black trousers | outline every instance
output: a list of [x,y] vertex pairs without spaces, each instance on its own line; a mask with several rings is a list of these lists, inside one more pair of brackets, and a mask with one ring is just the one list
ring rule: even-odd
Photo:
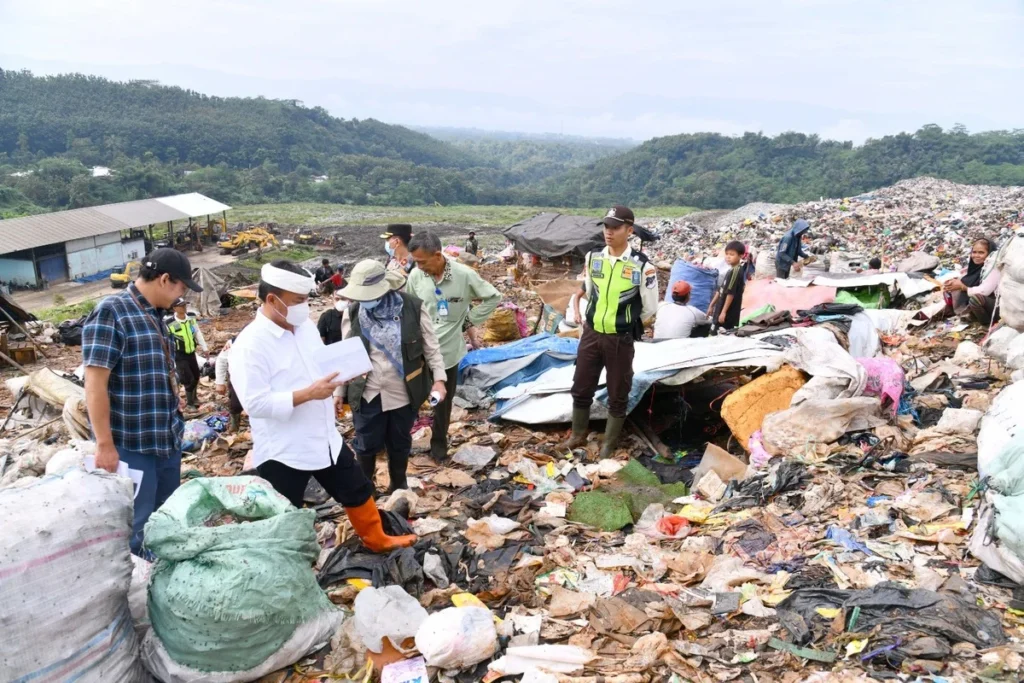
[[789,279],[791,272],[792,265],[785,265],[778,263],[776,265],[777,275],[777,279]]
[[600,334],[585,324],[579,344],[573,383],[571,392],[574,408],[587,409],[591,407],[599,382],[600,374],[603,369],[607,371],[607,381],[609,413],[612,417],[625,418],[627,414],[628,399],[633,377],[634,340],[630,334],[622,335]]
[[458,364],[446,370],[446,399],[434,407],[431,445],[431,457],[436,461],[442,461],[447,459],[448,449],[448,432],[453,404],[458,382]]
[[372,483],[375,470],[377,454],[382,450],[386,451],[388,459],[388,468],[391,490],[407,488],[406,475],[412,442],[411,431],[418,413],[417,408],[410,405],[387,411],[383,411],[381,398],[378,394],[372,401],[361,400],[359,409],[352,413],[356,434],[354,446],[363,472]]
[[231,415],[240,415],[243,411],[243,407],[229,379],[228,384],[229,410]]
[[299,470],[273,460],[267,461],[257,467],[258,474],[266,480],[295,506],[302,508],[305,490],[311,476],[315,478],[335,501],[344,507],[357,507],[367,502],[373,493],[373,486],[357,464],[351,449],[345,444],[332,465],[327,468],[319,470]]
[[194,391],[198,386],[201,375],[196,354],[194,352],[190,354],[177,353],[175,358],[176,372],[179,383],[189,392]]

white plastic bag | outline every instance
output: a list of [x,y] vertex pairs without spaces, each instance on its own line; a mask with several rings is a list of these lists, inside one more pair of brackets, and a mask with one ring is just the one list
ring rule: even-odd
[[378,654],[383,651],[383,638],[387,637],[396,650],[403,651],[403,642],[415,636],[428,614],[418,601],[407,593],[402,587],[393,585],[380,588],[367,587],[359,593],[354,603],[356,629],[360,634],[367,649]]
[[932,430],[937,433],[951,435],[973,435],[984,415],[980,410],[947,408],[943,413],[939,421]]
[[997,395],[991,407],[981,420],[979,432],[977,437],[979,474],[983,477],[990,476],[989,465],[996,460],[1002,451],[1021,430],[1021,426],[1024,422],[1024,415],[1020,408],[1024,403],[1024,382],[1017,382],[1006,387]]
[[478,607],[456,608],[452,607],[430,615],[421,625],[415,637],[416,646],[429,665],[447,670],[463,670],[493,656],[497,646],[497,634],[490,610]]
[[[1014,342],[1019,338],[1024,339],[1019,332],[1007,326],[1002,326],[991,334],[983,344],[983,348],[986,354],[1002,363],[1006,363],[1009,351]],[[1024,340],[1020,349],[1024,352]]]
[[82,682],[133,681],[148,680],[139,658],[138,642],[129,609],[128,594],[132,571],[128,541],[132,528],[132,482],[106,473],[88,473],[74,468],[60,476],[48,476],[21,487],[0,490],[0,518],[3,530],[0,536],[0,616],[4,634],[0,641],[0,676],[5,680],[74,680]]

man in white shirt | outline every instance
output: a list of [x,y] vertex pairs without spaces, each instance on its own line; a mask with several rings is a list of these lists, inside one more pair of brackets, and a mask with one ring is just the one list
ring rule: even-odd
[[659,306],[654,326],[654,340],[689,338],[693,335],[694,328],[701,324],[711,322],[704,312],[689,304],[691,292],[691,285],[684,281],[677,281],[672,287],[672,302],[662,302]]
[[323,343],[309,315],[308,297],[316,284],[308,272],[291,262],[280,260],[262,267],[258,295],[263,303],[255,319],[238,336],[229,355],[229,376],[241,402],[249,416],[253,440],[253,459],[259,473],[298,508],[302,505],[304,492],[310,476],[315,477],[333,499],[346,509],[350,522],[365,545],[376,553],[414,544],[416,536],[386,536],[372,494],[374,490],[337,430],[333,395],[340,382],[336,381],[337,372],[323,377],[316,358]]

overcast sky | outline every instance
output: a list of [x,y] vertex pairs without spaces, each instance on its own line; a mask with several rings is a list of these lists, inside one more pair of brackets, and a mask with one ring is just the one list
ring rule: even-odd
[[855,142],[936,122],[944,127],[963,122],[971,131],[1021,127],[1024,84],[1024,4],[1007,0],[573,0],[77,0],[0,0],[0,67],[51,73],[75,71],[121,79],[147,78],[212,94],[298,99],[346,118],[375,118],[392,123],[642,139],[685,132],[803,131]]

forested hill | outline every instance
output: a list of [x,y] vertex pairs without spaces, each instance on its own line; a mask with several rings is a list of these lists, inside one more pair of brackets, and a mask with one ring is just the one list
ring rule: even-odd
[[594,163],[545,182],[541,189],[559,197],[569,206],[599,206],[618,201],[636,205],[688,205],[706,208],[730,208],[756,201],[791,203],[825,197],[851,196],[916,176],[929,175],[969,184],[1024,185],[1024,130],[998,131],[970,134],[961,126],[945,131],[937,125],[928,125],[913,133],[903,133],[870,140],[863,145],[823,140],[814,135],[787,133],[772,137],[750,132],[738,138],[706,133],[655,138],[615,158]]
[[322,108],[307,108],[297,102],[256,98],[222,98],[142,81],[123,83],[80,74],[38,77],[26,72],[0,71],[0,152],[12,156],[17,152],[51,156],[71,152],[84,163],[111,165],[120,154],[133,159],[150,155],[165,164],[180,162],[211,166],[223,163],[235,168],[247,168],[269,161],[288,171],[302,164],[317,170],[327,158],[339,155],[360,154],[440,167],[463,168],[482,165],[474,155],[422,133],[372,120],[348,120],[334,117]]

